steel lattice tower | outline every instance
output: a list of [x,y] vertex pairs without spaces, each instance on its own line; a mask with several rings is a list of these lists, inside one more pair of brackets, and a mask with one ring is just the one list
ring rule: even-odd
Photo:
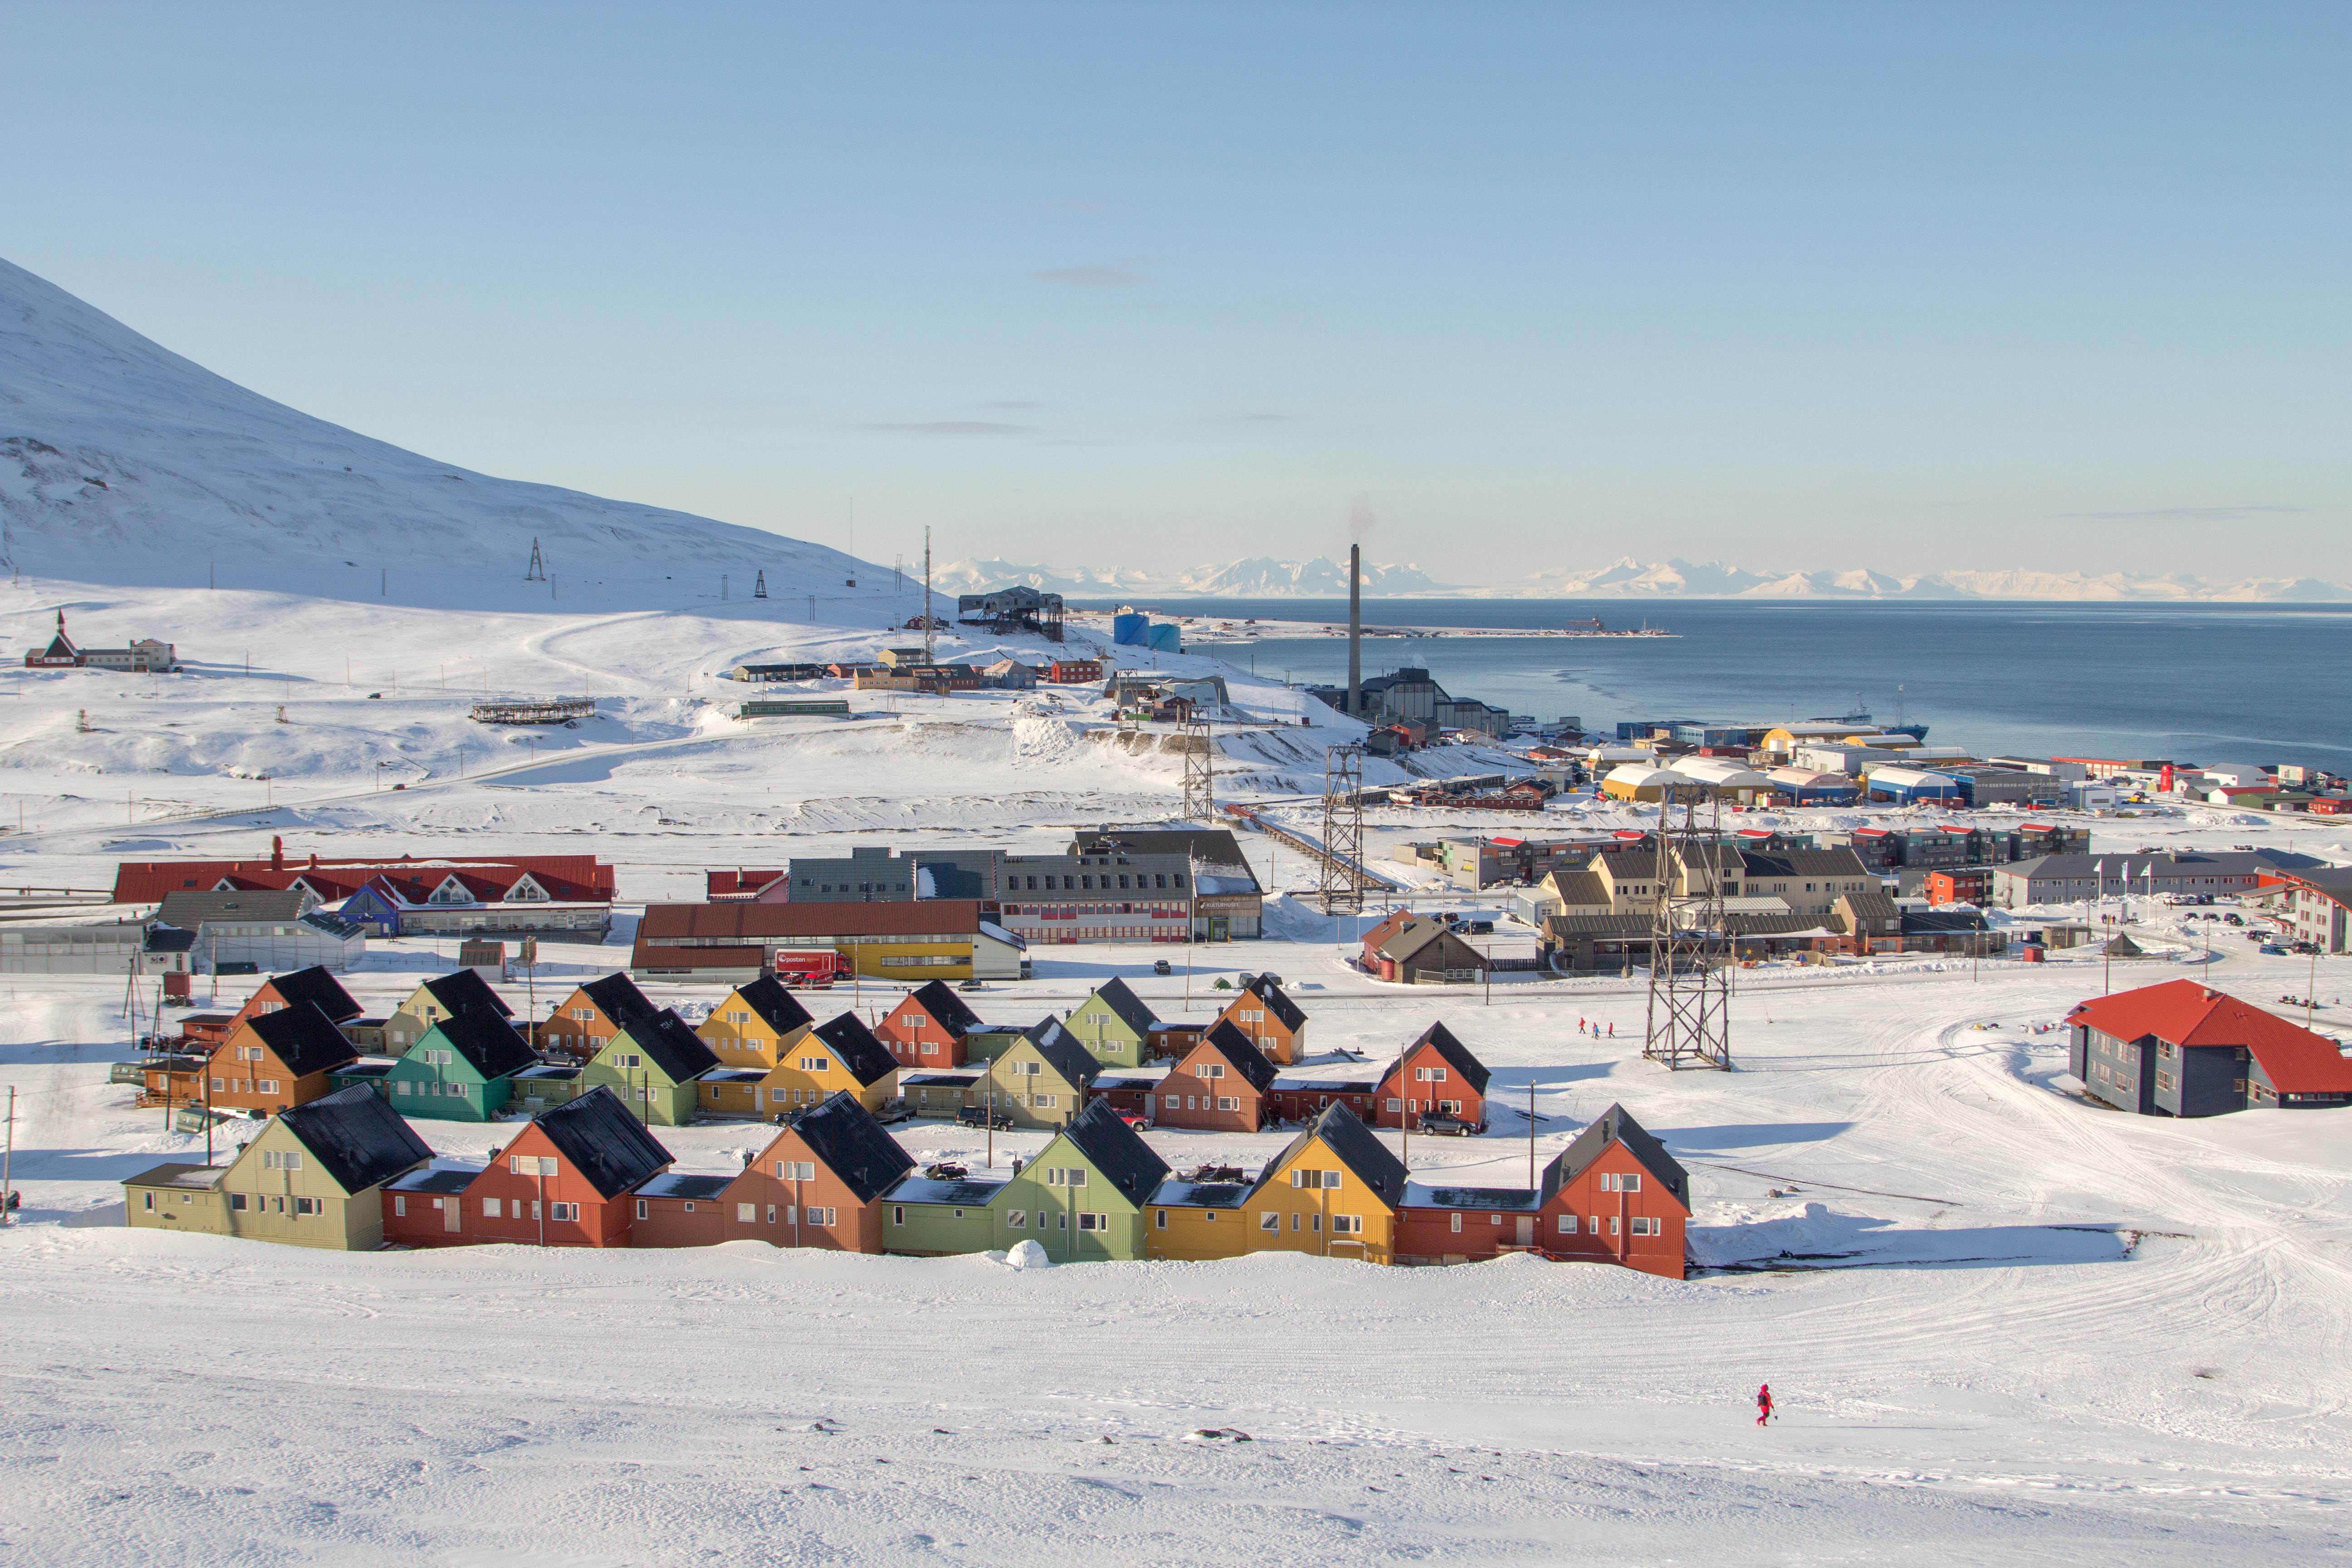
[[1181,732],[1183,774],[1184,818],[1209,824],[1214,816],[1213,783],[1214,750],[1210,721],[1199,717],[1197,712],[1184,721]]
[[1323,799],[1322,845],[1324,852],[1319,866],[1318,896],[1326,913],[1361,913],[1365,901],[1361,864],[1363,831],[1362,779],[1363,748],[1357,743],[1328,747]]
[[[1685,1066],[1731,1068],[1728,1015],[1731,949],[1723,894],[1724,862],[1731,851],[1721,843],[1719,803],[1710,788],[1669,786],[1660,806],[1644,1056],[1677,1071]],[[1707,822],[1702,827],[1699,816],[1701,796],[1707,802]],[[1678,877],[1684,880],[1684,892],[1675,892]]]

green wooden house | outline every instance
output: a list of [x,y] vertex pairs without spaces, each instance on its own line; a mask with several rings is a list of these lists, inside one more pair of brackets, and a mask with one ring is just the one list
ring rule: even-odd
[[1002,1227],[993,1206],[1008,1184],[999,1178],[937,1177],[919,1171],[903,1178],[882,1197],[882,1249],[888,1254],[930,1257],[983,1252],[1003,1245],[998,1238]]
[[508,1018],[486,1010],[446,1016],[429,1026],[380,1079],[381,1090],[395,1110],[410,1118],[485,1121],[504,1112],[514,1097],[514,1075],[537,1065],[539,1059]]
[[615,1031],[583,1068],[574,1087],[575,1099],[600,1086],[610,1088],[644,1123],[676,1126],[690,1123],[698,1110],[698,1078],[720,1065],[715,1053],[670,1009],[650,1016],[615,1021]]
[[1114,976],[1070,1014],[1066,1024],[1072,1035],[1101,1064],[1108,1067],[1142,1067],[1150,1058],[1150,1032],[1157,1018],[1121,979]]
[[978,1100],[1009,1117],[1015,1127],[1056,1130],[1071,1123],[1083,1110],[1101,1065],[1077,1041],[1060,1020],[1049,1017],[1024,1033],[1013,1046],[989,1065],[978,1091]]
[[991,1205],[997,1225],[996,1247],[1008,1248],[1023,1240],[1037,1240],[1054,1261],[1142,1260],[1147,1255],[1146,1205],[1169,1173],[1169,1168],[1106,1100],[1096,1100],[1010,1181]]

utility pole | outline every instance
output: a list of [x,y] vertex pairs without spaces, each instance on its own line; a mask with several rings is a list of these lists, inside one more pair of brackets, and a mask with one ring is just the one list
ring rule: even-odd
[[1537,1140],[1536,1086],[1532,1070],[1528,1083],[1528,1182],[1531,1191],[1537,1187]]
[[14,1225],[15,1197],[12,1184],[14,1110],[16,1096],[16,1087],[12,1084],[9,1089],[5,1152],[0,1152],[0,1225]]
[[923,625],[924,663],[929,666],[934,662],[931,599],[932,560],[931,539],[931,529],[927,525],[925,531],[923,591],[920,613]]

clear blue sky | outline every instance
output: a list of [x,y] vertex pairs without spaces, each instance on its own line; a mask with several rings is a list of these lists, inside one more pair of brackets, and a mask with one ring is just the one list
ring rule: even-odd
[[1727,558],[1754,567],[2026,565],[2352,576],[2352,5],[6,5],[0,251],[175,350],[303,410],[478,469],[682,508],[841,545],[886,562],[935,524],[943,555],[1151,566],[1344,549],[1351,498],[1371,498],[1374,553],[1468,582],[1628,554]]

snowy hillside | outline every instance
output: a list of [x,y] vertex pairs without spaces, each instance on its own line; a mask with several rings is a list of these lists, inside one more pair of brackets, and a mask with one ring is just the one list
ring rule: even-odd
[[[229,587],[479,609],[661,607],[711,599],[749,596],[760,571],[775,596],[819,595],[829,618],[874,626],[886,613],[915,614],[914,592],[832,550],[695,516],[467,471],[320,421],[246,390],[173,353],[39,278],[0,260],[0,567],[34,576],[121,585]],[[539,541],[551,582],[524,582],[532,540]]]

